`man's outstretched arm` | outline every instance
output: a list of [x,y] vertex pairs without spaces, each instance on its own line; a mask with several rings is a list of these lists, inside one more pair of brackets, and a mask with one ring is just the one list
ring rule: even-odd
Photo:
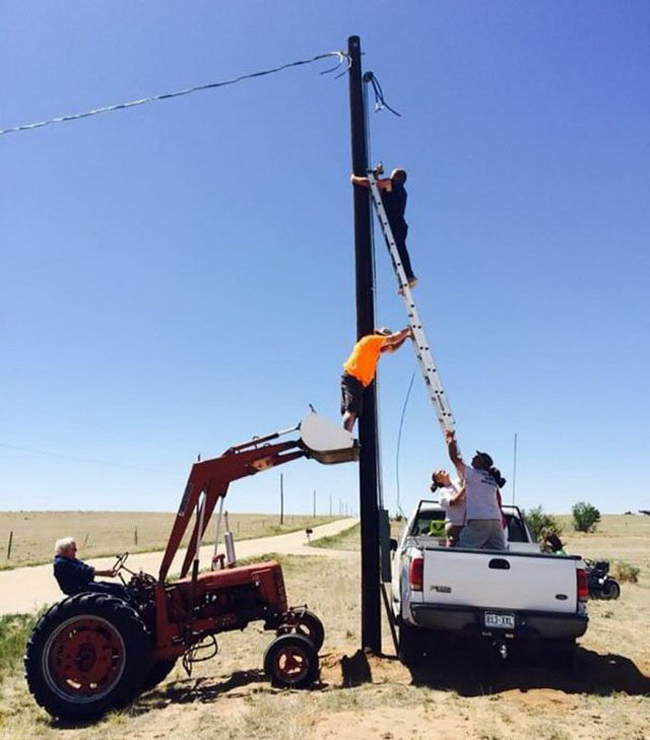
[[459,452],[455,438],[455,432],[452,430],[446,430],[445,435],[449,456],[452,462],[461,476],[463,476],[465,465]]
[[408,327],[399,332],[389,335],[385,340],[381,348],[381,352],[393,352],[400,348],[407,338],[412,337],[412,328]]
[[[352,184],[367,188],[369,187],[369,182],[367,177],[357,176],[353,174],[350,179]],[[384,190],[391,189],[392,185],[392,181],[388,178],[384,178],[376,181],[379,188]]]

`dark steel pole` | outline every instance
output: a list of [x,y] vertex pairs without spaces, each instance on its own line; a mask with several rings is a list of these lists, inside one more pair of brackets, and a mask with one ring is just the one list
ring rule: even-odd
[[[381,608],[379,588],[379,526],[378,503],[377,420],[376,390],[374,382],[364,392],[363,413],[358,422],[360,450],[359,467],[361,536],[361,635],[362,647],[378,655],[381,651]],[[373,332],[375,323],[374,312],[374,279],[372,265],[371,226],[371,214],[369,192],[364,188],[353,186],[354,211],[357,323],[357,340]],[[348,40],[348,52],[350,56],[349,86],[350,96],[352,167],[355,175],[365,176],[368,164],[365,105],[363,91],[360,38],[352,35]]]

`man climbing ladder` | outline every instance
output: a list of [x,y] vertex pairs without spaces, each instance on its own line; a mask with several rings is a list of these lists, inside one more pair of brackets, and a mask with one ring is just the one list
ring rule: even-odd
[[454,430],[455,422],[418,312],[413,297],[406,267],[410,267],[410,263],[404,264],[391,226],[391,222],[385,208],[380,191],[380,186],[376,176],[376,170],[368,169],[366,178],[358,178],[367,181],[373,203],[389,252],[398,281],[400,294],[405,304],[417,356],[427,389],[435,410],[443,433]]
[[[404,271],[410,288],[414,288],[418,281],[413,272],[406,243],[406,239],[408,232],[408,225],[405,219],[405,210],[408,196],[404,184],[407,179],[407,172],[403,169],[398,168],[393,170],[389,178],[385,178],[375,181],[379,190],[381,199]],[[368,178],[351,175],[351,183],[366,188],[370,186]]]

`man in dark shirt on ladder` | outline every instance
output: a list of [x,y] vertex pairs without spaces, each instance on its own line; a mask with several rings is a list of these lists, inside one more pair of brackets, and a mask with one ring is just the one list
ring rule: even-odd
[[[408,229],[404,216],[407,200],[407,192],[404,186],[407,178],[406,170],[397,168],[393,170],[389,178],[377,179],[377,185],[381,194],[384,207],[406,277],[410,288],[416,287],[417,279],[413,272],[406,244]],[[352,175],[351,182],[356,185],[363,187],[369,187],[368,178]]]

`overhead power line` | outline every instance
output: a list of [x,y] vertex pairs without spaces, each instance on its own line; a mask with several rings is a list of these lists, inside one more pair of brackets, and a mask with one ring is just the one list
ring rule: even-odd
[[343,64],[347,64],[345,72],[349,67],[349,58],[347,53],[342,51],[332,51],[317,55],[308,59],[292,61],[276,67],[242,75],[227,80],[199,85],[173,92],[155,95],[137,100],[103,107],[81,113],[67,115],[40,122],[22,125],[0,130],[0,135],[36,129],[52,124],[72,121],[97,115],[126,109],[157,101],[166,100],[206,90],[232,85],[250,79],[274,74],[290,68],[314,63],[327,58],[335,58],[339,61],[333,68],[325,70],[319,74],[326,74],[338,70]]

